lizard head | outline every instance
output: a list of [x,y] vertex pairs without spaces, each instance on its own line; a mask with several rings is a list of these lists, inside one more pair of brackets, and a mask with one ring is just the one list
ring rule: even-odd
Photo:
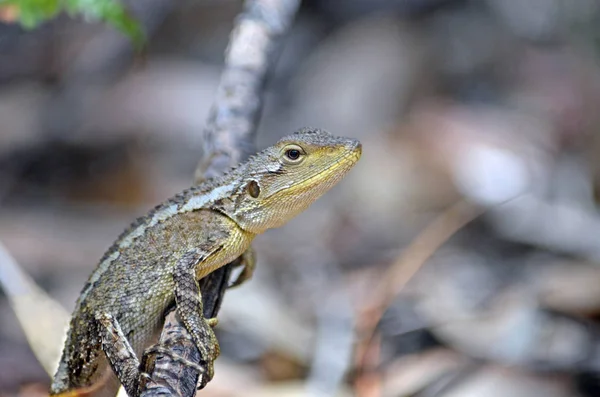
[[305,209],[342,179],[361,157],[361,143],[354,139],[334,136],[322,130],[306,128],[283,138],[274,145],[266,149],[249,159],[245,167],[246,180],[239,188],[233,206],[227,212],[244,230],[258,234],[268,229],[281,226]]

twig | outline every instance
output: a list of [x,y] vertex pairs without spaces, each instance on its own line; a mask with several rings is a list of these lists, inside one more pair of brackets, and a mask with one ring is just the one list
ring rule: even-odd
[[[262,105],[262,94],[268,71],[274,64],[281,39],[290,27],[301,0],[248,0],[243,12],[238,18],[231,34],[229,45],[226,51],[225,64],[216,96],[205,131],[204,162],[199,164],[195,178],[196,184],[207,178],[219,175],[229,168],[239,163],[254,151],[254,137]],[[195,385],[200,375],[199,371],[190,368],[183,373],[181,365],[175,362],[167,355],[157,359],[150,376],[153,380],[153,388],[145,387],[140,391],[142,396],[170,395],[191,396],[195,394],[195,387],[189,388],[190,379]],[[204,307],[204,314],[206,318],[216,317],[226,289],[233,264],[229,264],[214,272],[200,282]],[[201,364],[199,353],[193,344],[186,343],[190,336],[175,315],[166,320],[159,342],[174,351],[192,361]],[[162,384],[167,387],[159,388],[155,384]]]
[[[362,310],[359,316],[359,334],[361,339],[357,351],[357,359],[356,366],[358,373],[356,380],[357,390],[364,392],[358,395],[366,396],[371,394],[364,394],[365,390],[361,377],[362,373],[367,373],[376,366],[376,360],[372,360],[374,349],[373,345],[375,341],[376,329],[385,311],[404,287],[412,278],[425,262],[453,235],[467,224],[482,214],[483,210],[465,201],[459,201],[447,209],[429,224],[412,242],[392,265],[381,280],[380,285],[373,291],[381,291],[375,301]],[[373,385],[373,379],[369,378],[369,383]]]
[[232,32],[225,59],[225,66],[205,131],[204,150],[204,164],[200,164],[196,172],[196,181],[219,175],[229,168],[238,164],[254,151],[254,137],[263,101],[262,95],[268,72],[274,65],[282,38],[289,28],[300,4],[300,0],[248,0],[245,9],[238,19]]
[[23,271],[21,267],[0,242],[0,284],[7,296],[14,312],[36,357],[47,373],[52,376],[56,370],[64,341],[65,331],[69,323],[70,315],[60,304],[51,298]]

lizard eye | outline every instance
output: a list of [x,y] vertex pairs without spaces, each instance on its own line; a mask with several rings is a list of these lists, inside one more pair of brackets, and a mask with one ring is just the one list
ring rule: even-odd
[[293,160],[297,160],[300,156],[300,152],[298,150],[294,149],[291,149],[286,152],[286,155],[289,159]]
[[300,147],[295,145],[291,145],[286,148],[284,152],[283,159],[286,163],[291,164],[296,164],[300,163],[303,159],[303,155],[305,154],[304,150]]

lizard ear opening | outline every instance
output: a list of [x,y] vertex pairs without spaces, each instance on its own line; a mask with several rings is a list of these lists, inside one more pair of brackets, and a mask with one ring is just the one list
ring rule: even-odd
[[253,180],[252,180],[248,183],[247,188],[247,190],[251,197],[256,198],[260,195],[260,191],[261,191],[260,187],[257,181]]

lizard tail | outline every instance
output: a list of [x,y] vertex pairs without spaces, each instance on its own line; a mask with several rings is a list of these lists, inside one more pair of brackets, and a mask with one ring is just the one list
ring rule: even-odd
[[114,397],[116,393],[114,392],[111,393],[104,389],[102,384],[97,384],[90,386],[71,390],[59,393],[60,394],[51,394],[50,397],[101,397],[99,396],[106,397],[110,396]]
[[[106,397],[109,395],[103,390],[102,390],[101,386],[93,385],[93,386],[71,390],[57,394],[51,394],[50,397],[98,397],[103,396],[101,397]],[[111,395],[114,396],[114,393]]]
[[[23,270],[0,242],[0,285],[6,294],[13,310],[37,359],[51,378],[57,371],[68,326],[70,317],[69,313],[34,282]],[[103,382],[99,382],[92,386],[65,391],[51,396],[66,397],[89,397],[93,396],[114,397],[117,391],[107,391]],[[124,389],[120,388],[118,396],[126,396]]]
[[111,369],[107,367],[107,371],[104,371],[99,378],[95,379],[89,386],[71,386],[67,384],[62,384],[55,379],[53,386],[57,388],[50,391],[50,397],[128,397],[123,387],[121,387],[116,377]]
[[85,389],[80,389],[68,391],[63,393],[50,395],[50,397],[83,397],[92,396],[93,394],[93,390],[87,390],[92,388],[83,388]]
[[104,382],[100,382],[90,386],[73,389],[55,394],[50,394],[50,397],[118,397],[128,397],[124,389],[124,388],[118,386],[117,384],[115,388],[105,386]]

